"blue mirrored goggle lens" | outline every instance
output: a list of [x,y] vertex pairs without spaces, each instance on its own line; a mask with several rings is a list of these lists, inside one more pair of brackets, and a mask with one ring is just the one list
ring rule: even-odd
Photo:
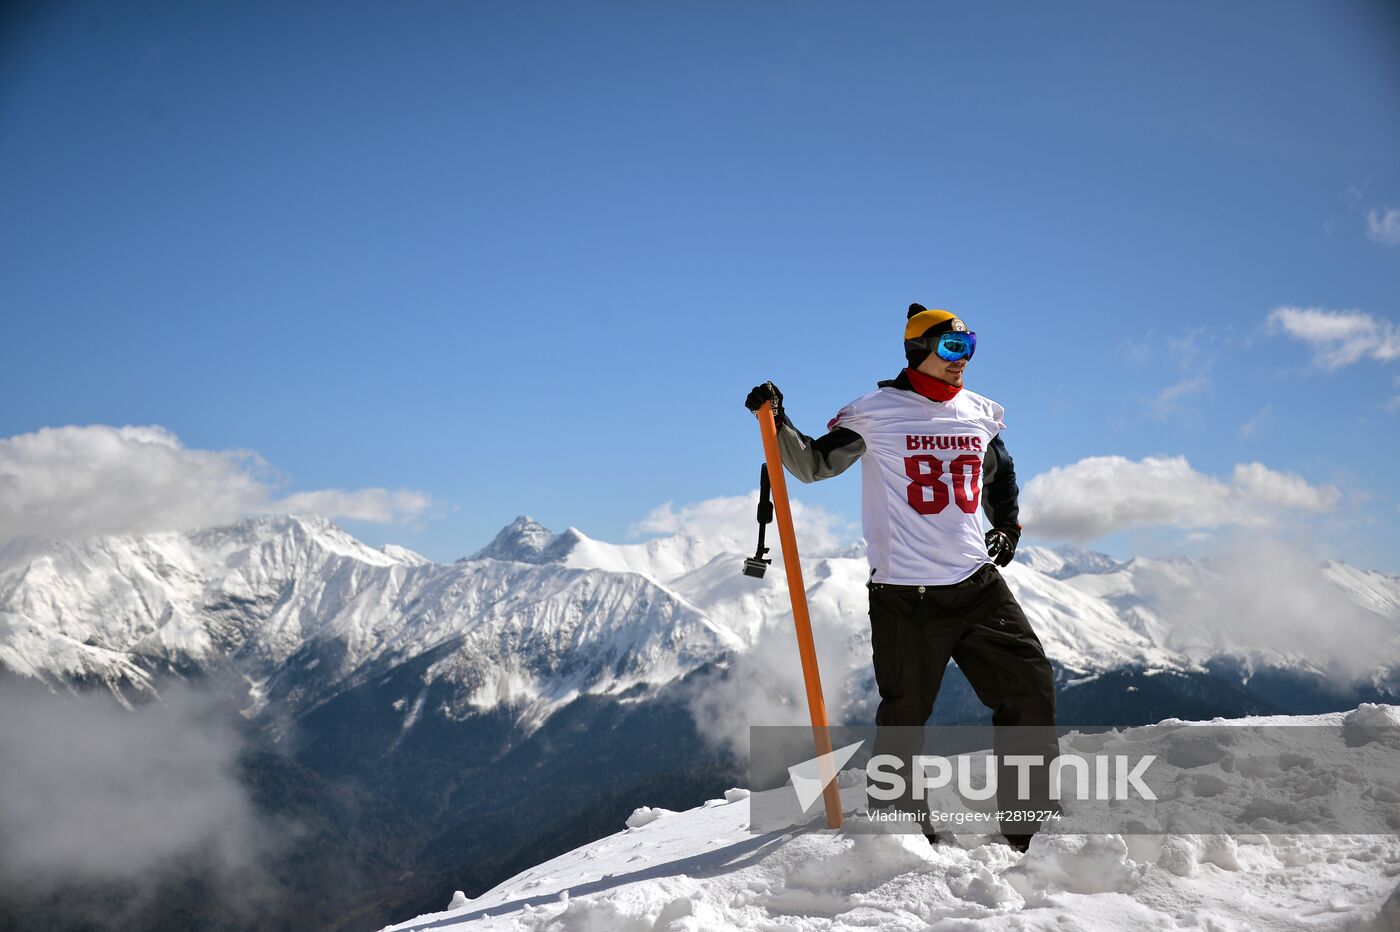
[[933,351],[942,359],[950,362],[965,358],[970,360],[975,352],[976,336],[974,332],[966,331],[950,331],[939,335]]

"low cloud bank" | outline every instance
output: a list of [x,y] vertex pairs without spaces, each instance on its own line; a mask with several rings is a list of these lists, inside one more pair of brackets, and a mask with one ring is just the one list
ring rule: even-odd
[[221,524],[258,512],[292,512],[377,523],[407,523],[420,517],[434,504],[426,494],[409,490],[366,489],[309,491],[278,499],[274,493],[274,470],[254,452],[242,450],[199,450],[184,446],[175,434],[161,427],[92,425],[50,428],[0,439],[0,545],[17,538],[76,539],[100,535],[189,530]]
[[1300,543],[1260,534],[1236,535],[1225,542],[1223,552],[1211,561],[1212,573],[1195,580],[1196,585],[1182,585],[1156,592],[1167,645],[1200,657],[1221,653],[1280,655],[1303,668],[1313,670],[1340,687],[1349,687],[1390,665],[1395,678],[1400,640],[1396,634],[1396,618],[1369,611],[1352,601],[1328,576],[1325,560]]
[[1022,500],[1022,522],[1027,532],[1041,538],[1082,544],[1112,533],[1135,528],[1172,527],[1189,530],[1238,526],[1265,527],[1285,523],[1301,514],[1328,512],[1338,507],[1342,492],[1332,485],[1315,485],[1294,474],[1273,470],[1259,463],[1238,464],[1229,479],[1221,479],[1196,471],[1185,457],[1149,457],[1136,461],[1119,456],[1090,457],[1037,475],[1027,483]]
[[169,692],[164,703],[125,711],[104,694],[77,698],[51,695],[39,688],[10,684],[0,691],[0,871],[8,893],[42,894],[77,884],[121,884],[137,888],[152,888],[164,873],[198,864],[226,880],[242,899],[265,887],[258,866],[269,849],[271,835],[264,830],[237,773],[243,739],[208,699],[186,689]]
[[[689,702],[692,716],[704,740],[740,761],[748,761],[750,725],[807,725],[811,722],[791,614],[787,613],[766,624],[749,650],[734,657],[728,668],[700,681]],[[856,654],[849,627],[839,620],[816,615],[812,620],[815,649],[822,662],[820,670],[828,722],[839,723],[865,717],[874,700],[863,688],[873,675],[868,666],[868,647]],[[853,656],[861,657],[861,663],[842,662]]]

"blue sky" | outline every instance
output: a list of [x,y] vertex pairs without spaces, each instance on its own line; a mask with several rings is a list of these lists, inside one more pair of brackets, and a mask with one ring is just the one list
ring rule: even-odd
[[[967,385],[1007,406],[1007,441],[1023,481],[1092,457],[1187,458],[1186,482],[1228,482],[1240,463],[1295,477],[1325,500],[1270,525],[1361,566],[1399,572],[1400,361],[1392,353],[1400,296],[1400,117],[1400,18],[1384,3],[1117,4],[506,3],[78,3],[11,7],[0,53],[0,305],[7,337],[0,356],[0,438],[63,425],[161,425],[192,450],[254,450],[277,471],[280,491],[381,487],[422,491],[436,504],[407,526],[345,522],[370,543],[399,542],[442,560],[471,552],[519,513],[616,541],[656,506],[745,493],[762,458],[756,427],[740,403],[755,381],[776,380],[798,425],[816,433],[839,406],[900,369],[903,310],[912,300],[957,311],[980,336]],[[1117,554],[1210,548],[1241,521],[1119,524],[1088,543]],[[856,521],[860,486],[854,476],[799,490],[804,500]],[[1327,356],[1338,320],[1351,327],[1355,360]]]

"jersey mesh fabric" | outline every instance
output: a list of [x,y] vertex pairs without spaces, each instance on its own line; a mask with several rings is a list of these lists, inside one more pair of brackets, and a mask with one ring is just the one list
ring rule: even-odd
[[964,388],[950,402],[936,402],[910,391],[884,387],[860,397],[841,409],[828,427],[844,427],[861,435],[866,447],[860,460],[862,473],[862,517],[872,582],[909,585],[945,585],[961,582],[989,561],[981,521],[982,459],[993,437],[1005,428],[1003,406]]

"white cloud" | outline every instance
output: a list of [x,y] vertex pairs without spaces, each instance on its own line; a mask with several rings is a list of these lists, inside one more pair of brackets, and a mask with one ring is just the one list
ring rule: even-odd
[[1325,234],[1330,236],[1338,234],[1355,214],[1364,195],[1366,185],[1358,186],[1353,185],[1345,189],[1338,197],[1338,201],[1342,206],[1341,213],[1334,212],[1324,224],[1322,228]]
[[1178,406],[1178,402],[1183,398],[1202,391],[1209,385],[1209,379],[1202,375],[1180,381],[1164,389],[1155,397],[1153,405],[1157,417],[1165,417],[1172,413]]
[[1226,339],[1223,327],[1211,333],[1209,342],[1207,327],[1197,327],[1160,336],[1149,330],[1146,341],[1140,344],[1128,342],[1120,345],[1120,349],[1129,360],[1145,367],[1166,361],[1177,373],[1177,380],[1152,395],[1140,396],[1138,400],[1143,403],[1155,418],[1164,419],[1179,413],[1185,400],[1208,389],[1211,384],[1209,373],[1215,362],[1212,346]]
[[1239,431],[1242,436],[1248,437],[1253,435],[1271,419],[1272,415],[1272,404],[1266,404],[1258,413],[1248,420],[1240,425]]
[[1386,207],[1382,210],[1374,208],[1368,210],[1366,217],[1368,238],[1380,244],[1390,246],[1400,246],[1400,208]]
[[[746,762],[749,752],[750,725],[754,724],[756,710],[761,710],[764,724],[800,726],[810,722],[802,667],[794,658],[794,638],[790,612],[774,616],[760,629],[752,645],[732,658],[727,666],[705,672],[689,689],[689,708],[700,735],[711,744],[728,752],[737,761]],[[861,647],[839,615],[831,612],[816,612],[811,619],[815,652],[822,659],[821,676],[829,722],[845,722],[869,716],[867,705],[875,688],[867,679],[869,666],[843,662]],[[801,734],[801,729],[794,727],[792,733]]]
[[407,489],[391,490],[380,488],[368,488],[354,491],[331,489],[293,494],[271,505],[268,510],[320,515],[335,518],[373,523],[400,524],[409,522],[424,514],[433,504],[432,499],[424,493]]
[[[1166,353],[1182,371],[1198,368],[1211,363],[1213,359],[1202,345],[1207,334],[1207,327],[1197,327],[1168,337],[1165,341]],[[1214,335],[1217,340],[1220,335],[1218,331]]]
[[99,534],[190,528],[234,520],[264,498],[265,486],[256,473],[264,466],[254,455],[240,451],[209,451],[185,449],[171,432],[158,427],[53,427],[0,440],[0,537],[10,539],[27,536],[63,538]]
[[1150,341],[1146,340],[1141,341],[1125,340],[1119,344],[1118,351],[1129,361],[1140,364],[1146,363],[1153,359],[1154,353],[1154,346]]
[[[629,534],[634,536],[663,535],[682,533],[707,540],[723,542],[727,549],[752,552],[757,538],[756,510],[759,493],[756,488],[750,495],[712,498],[677,508],[670,501],[654,509],[646,517],[629,528]],[[795,532],[799,541],[799,551],[803,558],[837,550],[852,537],[847,522],[825,509],[790,498]],[[776,555],[779,546],[776,516],[774,522],[768,526],[766,541]]]
[[1229,482],[1195,471],[1185,457],[1148,457],[1136,462],[1119,456],[1093,457],[1037,475],[1027,484],[1022,504],[1022,520],[1028,533],[1050,539],[1084,542],[1129,528],[1172,527],[1192,530],[1230,526],[1259,526],[1277,523],[1288,512],[1324,512],[1336,508],[1341,493],[1333,486],[1315,486],[1294,475],[1272,470],[1259,463],[1237,465]]
[[1369,357],[1382,362],[1390,362],[1400,357],[1400,329],[1393,323],[1359,310],[1337,310],[1284,306],[1271,311],[1268,318],[1269,326],[1307,344],[1313,353],[1315,363],[1329,369],[1341,368]]
[[[1335,509],[1341,498],[1340,490],[1333,486],[1314,486],[1295,474],[1276,471],[1256,462],[1235,466],[1228,491],[1236,506],[1253,512],[1260,508],[1293,511],[1325,512]],[[1219,522],[1231,524],[1255,523],[1236,519]]]
[[1236,532],[1217,544],[1216,572],[1196,576],[1196,585],[1159,588],[1161,628],[1170,648],[1179,634],[1202,634],[1202,619],[1209,619],[1209,634],[1215,644],[1247,653],[1260,646],[1272,653],[1291,656],[1323,671],[1331,680],[1348,685],[1361,678],[1370,679],[1380,662],[1376,646],[1390,642],[1395,620],[1352,603],[1330,578],[1324,554],[1312,550],[1308,536],[1296,539],[1268,534]]
[[5,766],[0,769],[0,868],[10,880],[41,892],[62,891],[67,884],[95,882],[121,883],[132,897],[138,890],[155,893],[164,872],[195,861],[216,869],[228,889],[214,888],[210,894],[239,901],[269,880],[257,865],[270,854],[277,835],[261,820],[238,775],[245,742],[212,698],[177,687],[165,690],[165,701],[130,713],[99,694],[77,698],[49,695],[45,689],[11,684],[0,697],[0,743],[5,749]]
[[236,450],[215,451],[186,448],[173,433],[161,427],[92,425],[51,428],[0,439],[0,543],[22,537],[77,538],[108,534],[137,534],[165,530],[186,530],[225,523],[259,511],[296,510],[328,517],[372,521],[406,520],[421,514],[431,504],[423,493],[374,489],[351,492],[335,490],[299,493],[277,502],[273,498],[272,469],[253,452]]

